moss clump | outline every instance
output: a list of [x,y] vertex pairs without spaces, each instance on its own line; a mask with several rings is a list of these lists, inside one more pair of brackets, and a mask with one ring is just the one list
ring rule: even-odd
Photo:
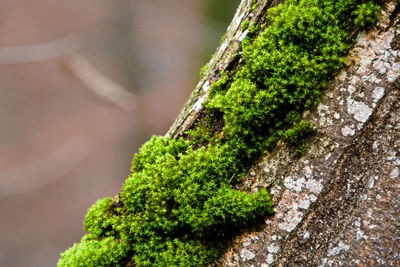
[[294,127],[280,133],[281,138],[293,151],[295,156],[297,157],[302,155],[305,151],[304,140],[309,136],[314,133],[314,129],[310,122],[303,121],[298,122],[300,123],[295,123]]
[[376,22],[378,7],[374,1],[352,0],[289,0],[279,6],[269,9],[268,13],[269,27],[259,35],[242,41],[243,63],[235,74],[223,74],[220,80],[212,85],[205,105],[205,113],[222,119],[222,126],[218,130],[206,120],[199,120],[194,130],[185,133],[187,137],[173,140],[168,137],[154,137],[142,147],[133,160],[132,173],[126,181],[120,195],[114,200],[107,198],[98,202],[88,211],[84,226],[89,233],[81,241],[61,255],[58,266],[203,266],[215,260],[233,229],[241,228],[274,211],[268,194],[265,189],[253,194],[234,190],[233,186],[239,182],[255,157],[268,150],[280,139],[293,146],[313,131],[309,123],[300,121],[302,112],[318,102],[322,89],[335,72],[344,66],[344,56],[351,46],[350,34]]
[[294,147],[300,143],[308,136],[314,132],[314,130],[311,124],[311,123],[305,121],[301,121],[295,125],[296,126],[285,131],[281,134],[282,138],[283,141],[289,145]]
[[250,21],[247,20],[243,22],[241,30],[244,31],[249,27]]
[[354,12],[355,17],[356,15],[355,24],[361,29],[367,29],[374,25],[375,25],[375,23],[379,17],[380,13],[379,14],[380,8],[380,7],[372,2],[368,2],[360,5],[358,7]]
[[92,267],[103,266],[122,266],[129,249],[129,244],[121,242],[112,237],[105,237],[100,239],[96,238],[89,234],[83,237],[80,243],[75,244],[65,252],[61,253],[61,257],[58,263],[58,266],[63,266],[67,267],[74,266],[88,266]]

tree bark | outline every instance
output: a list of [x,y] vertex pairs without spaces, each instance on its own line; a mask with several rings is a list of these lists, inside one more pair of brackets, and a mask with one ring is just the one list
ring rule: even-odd
[[[317,134],[307,140],[305,154],[297,158],[286,145],[281,143],[268,154],[256,160],[239,189],[254,192],[262,188],[269,188],[276,206],[274,216],[265,218],[265,224],[258,228],[247,230],[231,244],[226,254],[215,264],[223,266],[363,266],[400,266],[400,100],[400,5],[398,1],[386,1],[378,25],[367,33],[359,34],[355,45],[347,57],[348,66],[330,81],[318,106],[303,114],[304,119],[315,123]],[[267,9],[283,1],[259,0],[256,8],[252,11],[253,1],[243,0],[240,5],[220,45],[208,66],[207,70],[184,108],[167,134],[175,138],[191,128],[203,109],[201,104],[207,97],[210,85],[219,79],[222,71],[235,69],[241,59],[233,55],[240,52],[240,44],[247,32],[241,30],[243,22],[264,23]]]

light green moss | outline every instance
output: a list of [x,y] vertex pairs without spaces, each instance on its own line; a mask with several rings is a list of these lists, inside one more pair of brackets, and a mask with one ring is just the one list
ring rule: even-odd
[[202,79],[203,78],[206,71],[208,67],[208,63],[207,63],[201,68],[200,73],[200,79]]
[[356,15],[355,24],[361,29],[367,29],[375,24],[375,23],[379,17],[380,8],[377,4],[376,6],[372,1],[370,2],[364,3],[358,6],[358,7],[354,12],[355,17]]
[[247,19],[246,21],[243,22],[241,30],[244,31],[247,29],[250,23]]
[[252,3],[252,7],[250,8],[250,12],[255,10],[255,9],[257,6],[258,0],[253,0]]
[[[276,7],[269,9],[268,14],[269,27],[256,36],[258,26],[250,27],[253,35],[242,42],[243,63],[236,73],[222,73],[222,78],[211,86],[203,117],[197,123],[193,130],[186,132],[186,137],[173,140],[168,137],[154,137],[141,148],[133,160],[131,174],[125,183],[119,197],[115,201],[109,198],[99,201],[89,211],[84,224],[89,234],[60,256],[59,266],[204,266],[217,258],[234,229],[240,229],[273,212],[272,202],[265,189],[253,194],[234,190],[233,186],[240,181],[256,157],[274,146],[279,139],[290,145],[295,145],[312,132],[311,124],[300,120],[302,112],[318,102],[323,88],[334,73],[344,66],[344,57],[354,41],[349,39],[350,33],[362,29],[376,22],[379,8],[374,1],[356,0],[289,0]],[[296,149],[301,153],[305,148],[300,146]]]
[[80,243],[75,244],[65,252],[61,254],[61,257],[58,263],[58,266],[63,267],[87,267],[110,266],[122,266],[127,256],[127,253],[129,249],[129,245],[125,243],[122,243],[113,237],[107,237],[99,239],[93,238],[90,234],[83,237]]

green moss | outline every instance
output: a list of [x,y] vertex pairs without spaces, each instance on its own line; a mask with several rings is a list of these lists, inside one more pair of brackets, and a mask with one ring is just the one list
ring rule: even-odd
[[241,30],[244,31],[249,27],[250,22],[247,20],[243,22]]
[[191,137],[191,139],[192,143],[197,144],[204,144],[213,143],[218,137],[213,134],[213,129],[212,131],[214,120],[218,118],[213,114],[209,114],[205,111],[204,121],[202,122],[197,121],[194,125],[195,126],[195,130],[189,130],[185,133]]
[[380,15],[379,10],[380,12],[380,7],[377,5],[372,1],[366,3],[364,3],[358,6],[358,7],[354,12],[355,17],[356,15],[355,23],[359,28],[363,29],[367,29],[374,25],[377,20],[378,20]]
[[80,243],[75,244],[65,252],[61,253],[61,257],[58,262],[58,266],[63,267],[69,267],[73,266],[76,267],[80,266],[84,267],[113,266],[123,266],[124,261],[127,256],[129,245],[120,242],[113,237],[108,237],[101,239],[93,238],[90,234],[83,237]]
[[258,0],[253,0],[252,3],[252,7],[250,8],[250,12],[255,10],[255,9],[257,6]]
[[238,52],[237,52],[233,54],[231,60],[234,61],[238,59],[240,55]]
[[305,138],[314,132],[314,130],[310,122],[303,121],[298,122],[293,128],[287,130],[282,133],[282,140],[288,144],[289,145],[294,147],[298,145]]
[[255,37],[256,33],[258,33],[260,30],[260,25],[258,24],[254,24],[250,26],[247,36],[248,38],[250,35],[250,39],[251,38]]
[[106,199],[98,200],[97,202],[87,213],[84,225],[84,229],[91,233],[91,236],[98,238],[100,238],[103,236],[113,236],[117,233],[113,228],[114,224],[115,226],[117,217],[113,216],[114,210],[114,201],[110,198],[104,198]]
[[227,134],[227,139],[235,140],[238,135],[246,143],[244,147],[252,147],[247,152],[249,158],[263,148],[265,136],[270,135],[274,141],[275,132],[293,127],[297,120],[287,121],[286,116],[291,113],[295,112],[299,114],[317,103],[322,90],[333,73],[344,66],[344,56],[352,45],[349,36],[349,31],[360,25],[355,22],[354,12],[363,6],[363,1],[287,1],[283,4],[269,10],[268,18],[271,25],[252,42],[248,39],[242,42],[244,64],[225,91],[218,86],[211,88],[210,96],[205,106],[210,109],[216,109],[224,113],[225,126],[224,130]]
[[286,130],[287,131],[280,132],[280,136],[282,140],[283,141],[293,150],[295,158],[296,157],[298,157],[304,154],[305,150],[304,141],[308,136],[312,135],[315,131],[311,123],[305,121],[301,121],[298,123],[294,123],[294,127]]
[[207,63],[201,68],[200,73],[200,80],[204,77],[204,73],[205,73],[208,67],[208,63]]
[[350,34],[376,22],[379,8],[373,1],[352,0],[289,0],[276,7],[269,9],[268,14],[269,27],[253,38],[246,38],[242,43],[243,63],[236,73],[222,73],[220,80],[211,86],[208,99],[204,104],[206,115],[219,120],[220,126],[213,124],[214,119],[200,119],[193,130],[186,132],[186,137],[173,140],[168,137],[154,137],[141,148],[133,160],[131,174],[124,184],[121,194],[115,201],[109,198],[97,202],[88,212],[84,225],[89,234],[62,255],[58,266],[203,266],[216,259],[233,229],[242,228],[273,212],[273,205],[267,192],[263,190],[253,194],[234,190],[233,186],[241,181],[249,167],[257,156],[269,150],[280,140],[295,148],[295,153],[303,153],[302,140],[312,133],[312,126],[307,122],[301,121],[301,113],[317,103],[323,88],[336,71],[344,66],[344,57],[351,46]]

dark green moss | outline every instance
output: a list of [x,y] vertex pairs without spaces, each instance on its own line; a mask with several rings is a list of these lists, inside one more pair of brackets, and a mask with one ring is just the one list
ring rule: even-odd
[[258,24],[254,24],[250,26],[247,36],[248,37],[252,38],[255,37],[256,33],[258,33],[260,29],[260,25]]
[[[268,28],[253,38],[247,38],[242,43],[242,64],[236,73],[222,73],[220,80],[211,86],[208,99],[204,105],[207,116],[221,120],[220,127],[216,127],[211,120],[201,119],[192,130],[186,132],[185,137],[174,140],[168,137],[154,137],[142,147],[133,160],[131,174],[124,184],[121,194],[114,200],[107,198],[98,202],[88,211],[84,226],[89,233],[81,241],[61,255],[58,266],[203,266],[216,259],[232,229],[242,228],[273,212],[272,203],[265,189],[253,194],[234,190],[233,186],[241,180],[255,158],[273,147],[280,139],[293,147],[313,132],[310,123],[301,121],[301,113],[318,102],[323,88],[336,71],[344,66],[344,57],[351,47],[353,32],[365,29],[376,22],[379,8],[374,1],[352,0],[289,0],[284,3],[268,10]],[[296,153],[304,152],[304,147],[299,146]]]
[[280,136],[282,140],[283,141],[292,149],[295,157],[298,157],[302,155],[305,151],[304,141],[308,136],[312,135],[315,131],[311,123],[305,121],[301,121],[298,123],[294,123],[294,127],[286,130],[287,131],[280,132]]
[[282,138],[283,141],[289,145],[294,147],[300,143],[305,138],[314,132],[314,130],[312,126],[309,122],[303,121],[301,121],[295,125],[296,126],[285,131],[281,134]]

